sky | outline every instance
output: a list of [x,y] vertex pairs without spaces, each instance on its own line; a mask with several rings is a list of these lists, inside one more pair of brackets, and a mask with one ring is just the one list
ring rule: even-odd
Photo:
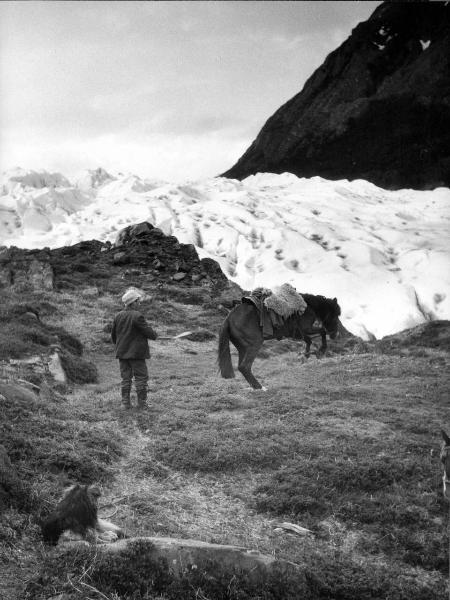
[[58,171],[71,178],[84,169],[94,169],[100,166],[111,172],[135,173],[141,176],[176,182],[213,177],[230,168],[250,145],[268,118],[282,105],[301,90],[305,82],[326,57],[344,41],[358,23],[368,19],[380,2],[206,1],[202,2],[152,1],[31,1],[0,1],[0,171],[16,167]]

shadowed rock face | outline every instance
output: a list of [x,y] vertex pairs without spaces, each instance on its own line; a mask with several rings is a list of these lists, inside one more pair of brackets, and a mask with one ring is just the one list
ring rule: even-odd
[[404,188],[427,189],[450,185],[450,4],[442,2],[382,3],[367,21],[358,25],[347,40],[325,60],[306,83],[302,91],[280,108],[266,123],[251,146],[233,167],[224,173],[225,177],[241,179],[257,172],[290,172],[302,177],[320,176],[330,179],[366,179],[379,186],[390,189]]
[[200,259],[194,246],[190,244],[180,244],[175,236],[167,236],[159,229],[146,222],[124,228],[118,235],[114,245],[94,240],[80,242],[74,245],[53,249],[38,249],[0,248],[0,290],[11,288],[16,291],[27,289],[32,290],[71,289],[84,289],[83,295],[95,297],[98,293],[98,284],[103,288],[120,289],[130,284],[143,281],[157,285],[174,285],[188,288],[201,287],[207,296],[229,293],[234,297],[241,291],[239,287],[228,280],[217,262],[209,258]]

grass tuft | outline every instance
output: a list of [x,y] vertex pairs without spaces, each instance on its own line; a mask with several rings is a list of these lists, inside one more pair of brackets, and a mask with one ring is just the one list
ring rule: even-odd
[[83,359],[79,356],[75,356],[66,351],[60,351],[60,357],[62,366],[67,377],[70,382],[79,384],[96,383],[98,380],[98,371],[96,365]]

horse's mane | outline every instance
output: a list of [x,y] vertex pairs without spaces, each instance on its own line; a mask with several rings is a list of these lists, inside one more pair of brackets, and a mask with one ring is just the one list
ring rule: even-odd
[[302,296],[306,302],[314,311],[319,318],[322,319],[324,318],[332,312],[334,316],[340,316],[341,310],[335,299],[327,298],[321,295],[316,295],[301,293]]

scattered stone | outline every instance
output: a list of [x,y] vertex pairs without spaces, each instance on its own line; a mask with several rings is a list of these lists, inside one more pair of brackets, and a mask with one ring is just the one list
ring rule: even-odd
[[312,531],[308,529],[298,525],[288,522],[274,523],[275,531],[281,531],[283,530],[294,533],[301,536],[312,534]]
[[184,272],[180,272],[182,271],[175,273],[172,277],[172,279],[176,281],[180,281],[184,279],[185,278],[187,274]]
[[48,368],[51,375],[52,375],[56,382],[63,383],[67,383],[67,378],[63,367],[61,361],[58,351],[55,349],[53,353],[49,356]]
[[113,259],[113,264],[118,265],[126,264],[130,262],[128,256],[126,252],[118,252],[114,254]]
[[99,291],[97,287],[89,287],[82,290],[81,294],[83,297],[90,298],[98,297],[99,295]]

